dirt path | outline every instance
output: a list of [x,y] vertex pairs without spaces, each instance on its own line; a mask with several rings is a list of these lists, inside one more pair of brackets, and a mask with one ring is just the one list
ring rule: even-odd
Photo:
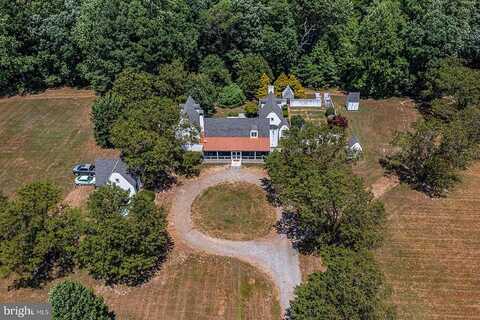
[[191,217],[191,206],[194,200],[203,190],[223,182],[246,182],[261,185],[260,179],[265,177],[256,171],[245,169],[224,169],[192,181],[188,181],[177,189],[169,217],[171,228],[177,241],[181,241],[190,247],[211,254],[238,258],[257,267],[269,275],[279,290],[280,302],[283,312],[288,308],[290,300],[294,298],[294,288],[301,283],[301,274],[299,264],[299,255],[285,235],[271,234],[267,237],[252,241],[232,241],[213,238],[202,233],[194,228]]
[[399,183],[398,177],[394,176],[384,176],[376,181],[370,188],[375,198],[379,198],[383,196],[386,193],[396,187]]

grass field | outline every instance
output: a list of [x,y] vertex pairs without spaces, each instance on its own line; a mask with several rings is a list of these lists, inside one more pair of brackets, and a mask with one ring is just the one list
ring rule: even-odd
[[389,224],[389,237],[384,246],[378,253],[378,257],[394,290],[394,301],[398,306],[400,319],[480,319],[480,232],[480,197],[477,193],[480,189],[480,163],[477,163],[463,175],[463,183],[445,199],[430,199],[420,193],[410,190],[405,186],[401,186],[387,194],[384,199],[387,209],[391,216]]
[[[143,286],[131,288],[122,286],[112,288],[106,287],[83,273],[74,274],[71,278],[78,280],[90,287],[98,294],[103,296],[110,308],[115,311],[118,319],[138,320],[145,319],[200,320],[241,320],[245,319],[254,320],[278,320],[280,316],[280,308],[270,281],[253,267],[235,259],[212,256],[196,255],[176,252],[169,259],[166,265],[160,270],[155,278]],[[46,302],[49,287],[40,290],[24,289],[13,291],[7,291],[5,281],[0,281],[0,302]]]
[[276,219],[275,209],[267,203],[265,191],[256,185],[245,183],[224,183],[208,189],[199,196],[194,202],[192,206],[192,218],[195,225],[208,234],[215,237],[233,240],[251,240],[265,236],[271,231]]
[[95,98],[91,91],[78,91],[71,89],[62,89],[48,92],[40,95],[0,99],[0,184],[4,193],[10,194],[23,185],[34,180],[47,179],[57,184],[65,193],[73,187],[73,179],[71,171],[74,164],[84,161],[92,161],[97,157],[106,157],[115,155],[115,151],[107,150],[102,150],[95,145],[89,117],[90,108]]

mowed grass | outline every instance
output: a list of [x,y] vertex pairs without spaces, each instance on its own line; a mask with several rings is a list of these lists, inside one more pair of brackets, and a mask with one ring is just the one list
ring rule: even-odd
[[73,178],[71,172],[72,167],[79,162],[89,162],[94,161],[96,157],[103,157],[114,156],[117,152],[110,150],[102,150],[95,145],[92,128],[89,117],[90,109],[95,98],[92,92],[69,89],[51,91],[41,95],[0,99],[0,189],[7,194],[11,194],[18,188],[27,183],[37,180],[49,180],[60,186],[65,193],[73,188]]
[[392,153],[393,150],[390,144],[395,135],[395,131],[405,131],[410,130],[412,123],[420,116],[412,101],[400,98],[392,98],[384,100],[361,100],[359,111],[351,112],[347,112],[345,108],[345,97],[340,97],[336,96],[334,99],[338,113],[347,118],[349,123],[348,136],[356,135],[360,141],[363,148],[363,156],[354,166],[354,172],[365,179],[367,185],[370,185],[379,179],[384,175],[384,171],[379,162],[379,160]]
[[[236,259],[222,257],[191,254],[176,251],[152,280],[143,286],[130,288],[125,286],[107,287],[96,281],[83,272],[79,272],[69,277],[93,289],[98,294],[103,296],[109,306],[116,314],[118,319],[138,320],[149,319],[194,320],[276,320],[280,319],[280,309],[274,289],[270,281],[253,267]],[[3,279],[0,283],[0,302],[46,302],[48,291],[52,284],[45,288],[36,290],[22,289],[8,292],[6,283]]]
[[480,162],[464,173],[463,182],[445,199],[431,199],[420,193],[411,190],[403,185],[387,194],[383,199],[390,215],[389,234],[384,246],[378,251],[378,258],[386,273],[387,279],[394,289],[393,299],[398,307],[400,319],[480,319],[480,197],[478,192],[480,188]]
[[208,234],[215,237],[234,240],[249,240],[259,238],[268,234],[272,228],[276,220],[275,209],[267,202],[265,191],[256,185],[245,183],[224,183],[205,190],[194,202],[192,206],[192,218],[195,225]]

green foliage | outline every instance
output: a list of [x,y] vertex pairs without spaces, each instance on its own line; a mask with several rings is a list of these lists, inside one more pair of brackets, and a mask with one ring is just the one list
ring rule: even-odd
[[180,171],[187,177],[189,177],[198,176],[200,172],[200,166],[202,162],[202,154],[199,152],[187,152],[183,155],[183,159]]
[[159,96],[167,97],[173,100],[177,99],[185,94],[186,83],[186,79],[188,79],[189,75],[185,68],[184,64],[180,60],[176,59],[172,63],[160,65],[158,75],[156,78],[156,82],[155,86]]
[[141,100],[147,99],[155,95],[155,82],[153,76],[145,72],[138,72],[132,69],[126,69],[119,74],[116,79],[113,85],[111,92],[116,95],[122,97],[124,103],[127,105],[137,102]]
[[289,84],[290,86],[293,90],[297,98],[306,98],[306,95],[305,90],[301,83],[297,78],[295,75],[291,74],[288,79]]
[[87,229],[85,238],[81,243],[78,255],[79,262],[94,278],[105,280],[107,284],[116,283],[124,283],[130,285],[135,285],[143,282],[149,278],[167,254],[170,241],[166,229],[166,223],[163,209],[157,208],[150,194],[141,192],[136,194],[129,203],[128,193],[115,186],[105,186],[95,191],[90,197],[88,202],[89,214],[89,225]]
[[192,96],[195,100],[202,108],[207,115],[212,114],[214,111],[215,103],[217,102],[218,92],[216,87],[214,83],[209,79],[207,75],[203,74],[192,74],[187,81],[186,90],[187,96]]
[[291,126],[298,129],[302,128],[305,124],[306,123],[303,117],[299,115],[293,115],[290,120]]
[[249,101],[245,104],[244,109],[245,113],[247,117],[256,117],[258,113],[258,103],[254,101]]
[[267,74],[263,73],[260,79],[260,82],[259,87],[256,94],[256,98],[259,99],[266,97],[268,93],[268,88],[271,83],[271,80]]
[[188,22],[190,10],[185,1],[160,1],[146,2],[138,0],[131,1],[119,0],[88,0],[82,2],[79,16],[74,31],[75,40],[84,56],[83,60],[78,66],[81,73],[90,83],[95,90],[103,92],[109,89],[115,76],[122,70],[129,67],[153,73],[159,64],[171,61],[175,58],[186,58],[194,51],[197,34],[192,23]]
[[357,253],[346,249],[336,248],[328,248],[323,251],[322,257],[327,267],[326,272],[316,272],[310,275],[307,281],[295,289],[295,297],[287,313],[287,319],[292,320],[349,319],[376,319],[380,320],[397,318],[394,307],[385,302],[389,293],[386,287],[384,278],[372,255],[366,252]]
[[49,293],[48,301],[52,306],[52,318],[56,320],[86,320],[90,319],[107,320],[111,320],[115,319],[115,314],[107,309],[108,307],[101,297],[97,297],[92,290],[87,288],[80,283],[67,280],[54,286]]
[[180,117],[178,105],[169,99],[156,97],[141,101],[131,106],[123,117],[114,126],[112,130],[112,143],[122,151],[123,158],[130,170],[137,174],[148,188],[155,188],[164,186],[170,183],[172,175],[182,162],[183,151],[182,145],[187,142],[182,140],[186,137],[180,137],[176,134]]
[[242,90],[238,85],[234,83],[223,88],[219,96],[219,101],[218,101],[221,106],[230,107],[236,107],[241,105],[245,102],[246,98]]
[[91,118],[94,128],[94,133],[97,144],[103,147],[113,147],[113,143],[111,141],[111,130],[116,121],[120,118],[124,109],[124,104],[121,97],[113,93],[108,92],[105,96],[98,97],[92,107]]
[[253,98],[259,89],[258,78],[259,80],[264,73],[270,78],[272,78],[272,72],[268,64],[262,56],[253,54],[247,54],[239,59],[237,63],[234,66],[236,77],[235,81],[239,86],[245,93],[248,98]]
[[285,73],[281,73],[278,78],[274,81],[275,92],[277,96],[280,96],[283,90],[290,84],[289,79],[289,78]]
[[325,114],[326,117],[334,116],[335,114],[336,113],[334,108],[332,107],[330,107],[326,109]]
[[208,55],[203,59],[199,69],[199,72],[206,75],[217,87],[223,87],[229,85],[231,82],[231,77],[229,71],[226,67],[224,62],[219,56],[215,55]]
[[67,208],[60,207],[61,193],[59,189],[47,182],[35,182],[18,190],[16,199],[9,201],[3,198],[0,210],[0,265],[2,276],[13,274],[15,278],[15,284],[19,286],[38,286],[51,277],[64,274],[73,268],[75,255],[80,236],[80,222],[78,212]]
[[292,218],[294,223],[290,227],[292,236],[302,250],[309,252],[316,252],[325,245],[335,245],[359,250],[363,248],[373,248],[379,245],[383,237],[385,217],[385,211],[381,202],[373,199],[373,195],[365,189],[362,179],[353,175],[351,169],[346,163],[346,144],[343,130],[336,127],[331,129],[325,125],[319,127],[306,123],[301,129],[292,127],[286,138],[281,141],[281,151],[275,151],[267,158],[266,165],[272,184],[280,202],[287,208],[292,208],[293,212]]

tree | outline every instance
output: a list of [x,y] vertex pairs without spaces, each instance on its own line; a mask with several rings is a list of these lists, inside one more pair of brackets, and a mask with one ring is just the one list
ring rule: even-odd
[[103,279],[108,283],[124,283],[130,285],[135,285],[143,282],[149,278],[166,256],[170,242],[166,227],[164,211],[155,205],[154,198],[147,192],[138,192],[129,203],[128,193],[115,186],[105,186],[95,191],[88,200],[89,218],[93,222],[87,230],[86,235],[80,246],[78,258],[82,267],[87,269],[92,276],[98,279]]
[[245,105],[244,109],[247,117],[248,117],[252,118],[257,116],[258,112],[258,106],[257,102],[253,101],[248,101]]
[[147,2],[139,0],[130,1],[120,0],[88,0],[82,2],[79,16],[74,31],[73,31],[76,43],[85,57],[78,67],[82,75],[96,91],[105,92],[110,88],[115,77],[120,71],[130,67],[139,70],[154,73],[160,64],[169,62],[176,58],[188,58],[195,48],[197,33],[192,22],[188,21],[190,14],[190,9],[184,1],[160,1],[156,0]]
[[112,130],[112,143],[122,151],[123,158],[130,170],[138,175],[147,188],[157,188],[171,183],[172,175],[182,162],[183,150],[181,146],[188,142],[182,140],[185,138],[176,134],[179,129],[180,115],[178,107],[174,102],[168,99],[155,97],[148,100],[141,101],[133,105],[129,109],[123,118],[116,122]]
[[159,68],[158,74],[156,78],[156,82],[155,87],[158,92],[158,95],[170,98],[170,99],[175,100],[185,95],[186,85],[186,81],[189,77],[189,73],[185,69],[183,62],[177,59],[170,63],[161,65]]
[[236,79],[235,81],[244,92],[248,98],[253,98],[259,89],[258,78],[259,80],[264,73],[271,78],[272,74],[271,70],[268,64],[262,56],[253,54],[247,54],[238,60],[234,67],[236,75]]
[[225,87],[231,83],[231,77],[229,72],[225,65],[224,61],[220,57],[216,55],[208,55],[203,59],[199,69],[199,72],[206,75],[215,85],[217,87]]
[[270,86],[271,82],[270,78],[269,77],[266,73],[263,73],[260,79],[260,82],[259,87],[256,94],[257,99],[260,99],[266,97],[268,93],[268,87]]
[[109,148],[114,146],[111,140],[111,131],[113,126],[122,114],[125,108],[122,98],[114,93],[109,92],[105,95],[96,99],[92,107],[91,118],[94,128],[95,139],[98,145]]
[[301,98],[305,98],[306,96],[305,90],[301,83],[296,77],[295,75],[291,74],[288,79],[288,82],[290,86],[294,91],[296,97]]
[[236,84],[234,83],[223,88],[219,96],[219,103],[221,106],[230,107],[236,107],[241,105],[245,102],[246,98],[243,92],[240,87]]
[[127,105],[143,100],[147,99],[155,95],[156,95],[155,86],[155,81],[154,77],[150,74],[145,72],[138,72],[130,68],[122,71],[117,77],[114,83],[111,92],[116,95],[122,98],[123,102]]
[[56,285],[50,290],[48,300],[52,307],[52,317],[56,320],[86,320],[90,319],[107,320],[111,320],[115,319],[115,314],[109,310],[102,298],[95,295],[93,290],[87,288],[80,283],[67,280]]
[[51,277],[71,271],[74,265],[74,258],[80,237],[80,220],[78,211],[60,207],[61,193],[59,189],[50,183],[44,182],[35,182],[18,190],[16,199],[11,201],[3,200],[4,205],[0,209],[0,265],[3,277],[13,273],[15,277],[15,284],[21,286],[38,286]]
[[192,96],[200,105],[204,111],[208,115],[214,113],[215,104],[216,104],[218,96],[218,91],[214,84],[206,75],[202,74],[194,74],[189,77],[186,87],[186,92],[188,96]]
[[339,80],[339,72],[335,60],[335,58],[326,41],[318,41],[312,52],[307,55],[304,55],[295,69],[295,72],[305,84],[311,87],[318,88],[328,87],[336,85]]
[[186,152],[183,156],[183,160],[180,171],[187,177],[189,177],[198,176],[200,172],[200,166],[202,162],[202,154],[199,152],[194,152],[188,151],[190,152]]
[[396,313],[394,307],[386,302],[389,293],[386,287],[384,278],[372,255],[366,252],[357,253],[346,249],[334,248],[329,248],[323,251],[322,258],[327,267],[326,272],[316,272],[310,275],[307,281],[295,289],[295,298],[292,302],[287,312],[287,319],[292,320],[349,319],[396,319]]
[[289,78],[285,73],[281,73],[279,77],[275,80],[274,84],[275,90],[277,96],[281,95],[282,91],[290,84],[289,79]]
[[385,212],[382,203],[374,199],[372,194],[366,190],[362,179],[353,175],[350,168],[346,163],[346,144],[343,130],[336,127],[331,129],[326,125],[319,127],[307,123],[300,129],[292,127],[287,136],[281,142],[281,149],[272,153],[267,159],[266,166],[274,189],[281,203],[287,208],[293,212],[293,224],[290,230],[295,241],[300,248],[307,252],[316,252],[325,245],[335,245],[354,249],[373,248],[379,245],[383,237],[385,218]]

